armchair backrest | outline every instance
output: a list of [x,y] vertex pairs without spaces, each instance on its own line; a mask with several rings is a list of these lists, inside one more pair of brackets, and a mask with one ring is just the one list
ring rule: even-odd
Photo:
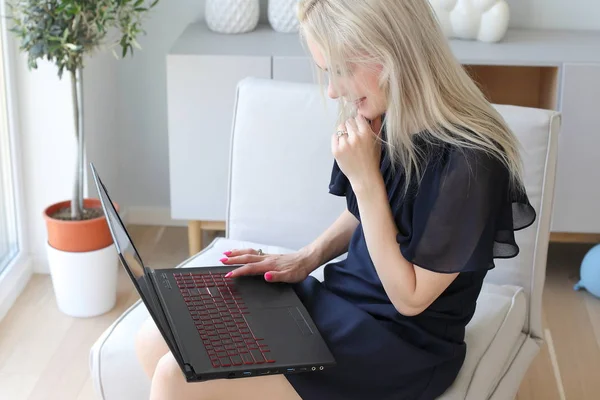
[[495,262],[496,268],[490,271],[485,280],[492,283],[515,285],[523,288],[528,300],[528,309],[525,331],[534,337],[543,339],[542,322],[542,294],[545,280],[547,253],[549,243],[557,161],[558,136],[561,124],[561,114],[555,111],[506,105],[494,105],[520,141],[524,166],[524,181],[529,199],[537,214],[535,222],[529,227],[516,233],[515,237],[520,249],[519,255],[512,259],[500,259]]
[[[330,225],[345,208],[345,200],[327,193],[333,159],[330,146],[338,109],[336,103],[328,99],[317,85],[286,82],[255,78],[245,78],[238,86],[233,122],[231,146],[227,222],[227,234],[229,238],[297,249],[312,241]],[[523,148],[526,186],[530,200],[537,213],[537,219],[533,225],[516,234],[521,251],[515,259],[497,260],[497,267],[488,274],[487,282],[521,286],[528,298],[529,311],[525,331],[536,337],[542,337],[541,314],[541,297],[543,288],[552,209],[557,143],[560,120],[558,112],[513,106],[495,105],[520,140]]]
[[246,78],[239,83],[234,114],[231,144],[227,223],[227,237],[296,249],[311,242],[339,217],[345,206],[345,200],[328,194],[329,177],[334,160],[330,150],[331,128],[335,123],[337,112],[337,103],[324,99],[315,85],[285,82],[254,78]]

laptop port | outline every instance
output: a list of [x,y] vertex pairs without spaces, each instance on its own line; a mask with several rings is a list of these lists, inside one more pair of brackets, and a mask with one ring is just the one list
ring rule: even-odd
[[320,365],[319,370],[323,370],[324,368],[325,367],[321,366]]
[[312,371],[316,371],[316,367],[313,366],[311,369]]
[[295,370],[295,368],[287,368],[287,372],[294,372]]
[[269,370],[265,371],[261,371],[260,370],[259,375],[267,375],[271,373],[271,371]]
[[236,373],[232,372],[228,374],[228,378],[235,378],[235,374]]
[[243,371],[243,376],[251,376],[252,374],[253,373],[249,371],[245,371],[244,373]]

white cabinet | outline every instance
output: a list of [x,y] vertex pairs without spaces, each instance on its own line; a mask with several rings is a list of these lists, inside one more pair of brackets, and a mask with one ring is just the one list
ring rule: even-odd
[[598,157],[600,146],[600,64],[566,64],[563,68],[561,105],[562,127],[559,137],[559,154],[552,230],[555,232],[600,233],[600,164]]
[[311,58],[304,56],[291,57],[273,56],[273,80],[289,81],[303,83],[319,83],[316,67]]
[[267,78],[271,78],[271,57],[255,56],[170,55],[167,60],[167,78],[170,184],[171,216],[175,219],[211,221],[224,221],[226,216],[226,208],[231,127],[237,82],[248,76]]

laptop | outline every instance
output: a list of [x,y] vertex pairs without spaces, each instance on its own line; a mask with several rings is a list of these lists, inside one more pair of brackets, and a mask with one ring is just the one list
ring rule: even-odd
[[115,246],[122,265],[128,274],[188,382],[194,382],[227,378],[231,379],[274,374],[314,373],[337,365],[334,358],[307,311],[290,284],[265,282],[262,276],[246,276],[234,278],[223,277],[237,266],[152,269],[144,264],[111,199],[93,164],[90,164],[94,180]]

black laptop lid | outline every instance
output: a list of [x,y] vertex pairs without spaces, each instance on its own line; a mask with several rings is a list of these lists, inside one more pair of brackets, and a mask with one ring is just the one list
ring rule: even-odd
[[144,265],[140,256],[107,192],[107,191],[93,164],[91,162],[90,165],[95,183],[115,246],[123,266],[130,276],[141,298],[158,328],[165,338],[168,345],[174,357],[180,364],[183,369],[183,361],[177,349],[172,346],[176,346],[172,333],[166,321],[166,317],[159,301],[158,296],[148,274],[148,270]]

